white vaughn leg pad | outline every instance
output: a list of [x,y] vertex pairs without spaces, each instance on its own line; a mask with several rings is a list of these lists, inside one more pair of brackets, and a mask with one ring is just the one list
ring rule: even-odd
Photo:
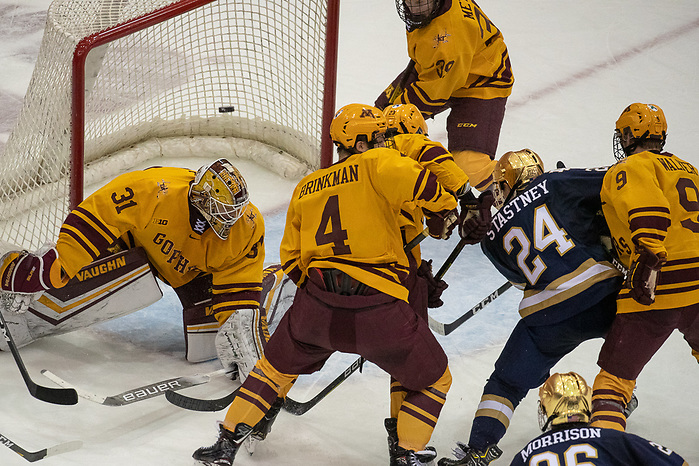
[[229,368],[234,364],[238,366],[239,378],[242,384],[256,363],[262,357],[264,345],[266,341],[261,329],[261,321],[259,309],[239,309],[219,328],[215,341],[217,354],[224,368]]

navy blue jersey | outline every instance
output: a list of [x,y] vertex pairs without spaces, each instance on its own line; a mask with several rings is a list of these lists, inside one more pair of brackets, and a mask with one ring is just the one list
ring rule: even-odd
[[617,292],[621,284],[621,274],[610,264],[608,252],[601,243],[600,236],[606,228],[601,212],[600,190],[607,168],[591,169],[565,169],[544,173],[531,182],[526,190],[502,207],[493,217],[492,226],[481,246],[487,257],[506,278],[525,291],[519,310],[520,314],[531,325],[549,324],[559,322],[586,309],[611,293]]
[[547,432],[533,440],[513,458],[509,466],[551,466],[581,464],[600,466],[652,466],[675,465],[680,466],[686,463],[680,455],[665,447],[632,434],[611,429],[580,427]]

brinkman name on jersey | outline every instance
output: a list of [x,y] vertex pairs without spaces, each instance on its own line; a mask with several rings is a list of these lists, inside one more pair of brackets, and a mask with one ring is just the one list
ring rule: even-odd
[[525,191],[513,199],[496,213],[496,214],[493,218],[491,230],[487,233],[492,241],[495,237],[495,234],[492,230],[493,227],[497,233],[510,220],[514,217],[515,213],[519,212],[525,207],[542,196],[549,193],[549,192],[546,186],[548,180],[543,180]]
[[352,165],[342,165],[337,169],[322,176],[314,179],[305,184],[301,190],[300,190],[298,198],[302,198],[304,195],[314,193],[326,188],[350,182],[358,181],[358,164]]

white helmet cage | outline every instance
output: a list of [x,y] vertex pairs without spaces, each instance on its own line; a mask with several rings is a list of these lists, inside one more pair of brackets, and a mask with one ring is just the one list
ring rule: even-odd
[[191,203],[204,217],[218,236],[222,239],[227,239],[230,229],[243,214],[249,202],[249,196],[246,182],[238,170],[227,159],[220,159],[203,166],[197,171],[189,191],[189,198]]

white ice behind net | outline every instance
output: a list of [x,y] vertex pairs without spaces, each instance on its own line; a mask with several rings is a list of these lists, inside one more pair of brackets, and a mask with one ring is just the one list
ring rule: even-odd
[[[268,1],[264,0],[218,0],[91,50],[85,65],[85,184],[109,178],[153,155],[250,158],[290,178],[319,167],[322,116],[326,5],[325,0]],[[0,232],[3,240],[32,250],[55,238],[68,211],[71,140],[71,82],[73,53],[80,40],[173,4],[182,4],[183,0],[56,0],[49,8],[42,46],[19,119],[7,142],[0,166]],[[233,112],[219,113],[221,107],[235,107]]]

